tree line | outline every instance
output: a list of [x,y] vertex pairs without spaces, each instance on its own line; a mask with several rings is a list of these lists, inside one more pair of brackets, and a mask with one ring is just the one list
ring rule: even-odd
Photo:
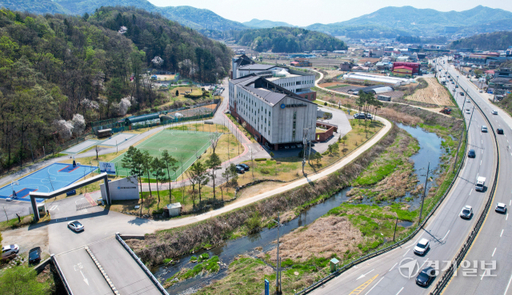
[[502,32],[487,33],[475,35],[471,37],[459,39],[454,41],[450,43],[449,48],[456,49],[461,49],[490,50],[505,50],[511,46],[512,46],[512,31],[500,31]]
[[[158,204],[161,204],[159,183],[168,182],[168,197],[169,203],[172,203],[172,177],[180,169],[181,169],[176,158],[169,154],[168,150],[164,150],[160,156],[152,157],[147,150],[143,151],[131,146],[122,158],[122,167],[128,169],[131,175],[137,176],[140,188],[139,191],[142,192],[142,186],[143,178],[150,179],[154,179],[156,182]],[[206,203],[202,198],[201,190],[211,179],[213,190],[213,204],[217,204],[216,192],[217,182],[217,171],[220,167],[221,161],[215,150],[217,143],[217,139],[211,139],[213,152],[204,163],[200,161],[195,161],[186,172],[189,181],[192,188],[192,192],[190,196],[194,209],[202,209]],[[231,164],[221,175],[227,180],[227,186],[237,187],[237,174],[235,164]],[[142,216],[142,208],[144,204],[143,194],[141,194],[141,200],[140,213]],[[149,193],[151,197],[153,193],[149,184]],[[196,206],[196,199],[200,200]]]
[[[122,116],[129,110],[134,111],[163,103],[163,97],[156,92],[147,74],[148,69],[175,70],[183,76],[204,81],[213,81],[226,77],[231,51],[222,44],[212,41],[192,30],[164,19],[159,15],[126,8],[119,12],[113,8],[100,8],[93,15],[75,16],[53,15],[47,14],[43,16],[0,9],[0,173],[27,160],[32,160],[59,149],[60,145],[71,137],[80,137],[90,122]],[[129,28],[124,34],[120,24]]]
[[271,50],[273,52],[285,52],[289,53],[298,52],[318,50],[325,50],[330,51],[347,49],[347,45],[341,40],[327,34],[299,28],[283,27],[275,27],[277,28],[254,29],[239,31],[232,31],[224,36],[234,39],[235,43],[240,45],[249,46],[255,51],[262,52]]

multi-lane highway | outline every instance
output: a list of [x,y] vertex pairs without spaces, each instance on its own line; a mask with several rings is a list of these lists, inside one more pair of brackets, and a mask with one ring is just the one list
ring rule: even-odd
[[[452,67],[447,67],[448,73],[455,77],[459,76],[459,87],[464,89],[488,115],[491,120],[493,128],[501,128],[505,131],[503,135],[497,135],[500,157],[500,166],[498,182],[493,204],[476,240],[465,258],[465,262],[459,267],[457,275],[453,277],[450,283],[445,290],[445,294],[512,294],[511,282],[512,278],[512,263],[510,263],[512,255],[512,219],[509,221],[509,214],[500,214],[494,211],[495,206],[497,202],[505,203],[509,209],[512,204],[512,184],[510,180],[512,176],[512,172],[509,167],[512,163],[512,152],[510,140],[512,140],[512,117],[500,110],[489,101],[488,95],[480,93],[476,86],[470,82]],[[490,114],[493,109],[499,110],[497,115]],[[490,270],[485,272],[485,268]]]
[[[432,217],[423,230],[412,240],[400,247],[378,257],[369,260],[349,270],[330,282],[316,289],[313,293],[320,294],[428,294],[435,285],[438,278],[427,288],[418,287],[415,281],[417,271],[431,265],[438,269],[442,273],[443,269],[447,268],[471,231],[489,196],[490,188],[481,193],[474,190],[477,176],[483,176],[487,177],[486,186],[491,187],[495,175],[497,160],[494,136],[492,132],[481,133],[481,125],[490,126],[478,108],[474,108],[474,114],[464,114],[466,124],[470,126],[468,138],[468,149],[474,149],[476,153],[476,158],[466,158],[460,174],[447,198]],[[421,238],[427,238],[431,244],[431,249],[422,257],[413,253],[413,248]],[[466,205],[473,206],[474,214],[470,220],[465,220],[459,217],[460,210]],[[461,96],[460,91],[454,96],[461,107],[468,96]],[[473,101],[465,104],[464,109],[469,108],[473,113]],[[449,294],[460,294],[459,292]]]

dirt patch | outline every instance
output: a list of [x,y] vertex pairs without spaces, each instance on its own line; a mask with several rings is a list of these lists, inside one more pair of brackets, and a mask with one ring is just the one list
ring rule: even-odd
[[40,247],[43,253],[41,258],[45,259],[49,257],[49,247],[48,230],[47,226],[40,226],[39,228],[31,229],[29,231],[29,227],[25,227],[12,230],[2,231],[2,245],[16,244],[20,246],[20,253],[18,254],[27,253],[31,249],[35,247]]
[[287,185],[287,183],[271,182],[264,182],[244,189],[239,193],[239,197],[234,201],[235,203],[245,199],[250,198],[263,193],[277,188],[282,186]]
[[407,98],[405,99],[412,100],[426,103],[435,104],[441,106],[454,106],[447,91],[442,85],[437,82],[436,78],[429,77],[431,78],[424,78],[427,83],[428,83],[428,87],[421,89],[416,90],[413,95],[405,97]]
[[[303,262],[314,256],[329,258],[333,254],[345,253],[347,250],[352,251],[358,251],[357,245],[363,241],[363,237],[360,231],[355,227],[351,223],[346,217],[333,216],[329,216],[317,220],[306,227],[299,227],[294,231],[282,237],[280,241],[280,256],[283,260],[290,259]],[[270,255],[270,260],[275,262],[277,248],[266,253]]]

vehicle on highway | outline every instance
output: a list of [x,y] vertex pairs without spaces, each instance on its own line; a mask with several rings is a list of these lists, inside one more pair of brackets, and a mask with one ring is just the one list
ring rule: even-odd
[[504,130],[501,128],[497,128],[497,134],[504,134]]
[[485,177],[479,176],[477,179],[475,190],[478,191],[484,191],[485,187],[485,183],[486,179]]
[[470,103],[472,102],[468,99],[467,101],[466,99],[466,103]]
[[2,259],[7,258],[11,256],[19,253],[19,246],[16,244],[10,244],[12,245],[7,245],[2,248]]
[[458,85],[455,85],[455,88],[458,88]]
[[84,226],[78,220],[74,220],[69,222],[68,223],[68,228],[69,228],[75,232],[85,231],[84,230]]
[[471,114],[470,109],[466,109],[465,112],[467,114]]
[[506,213],[507,210],[506,205],[507,204],[501,203],[497,203],[495,210],[497,212],[502,213]]
[[492,110],[491,114],[492,112],[492,115],[498,115],[498,114],[497,110]]
[[416,284],[420,286],[427,287],[429,286],[436,277],[436,271],[433,267],[429,266],[421,271],[418,275],[416,279]]
[[244,174],[245,173],[245,169],[242,167],[237,165],[236,168],[236,172],[240,174]]
[[420,240],[414,248],[414,253],[421,256],[425,255],[428,250],[429,250],[430,246],[429,240],[425,238],[424,238]]
[[249,171],[250,169],[250,167],[246,164],[239,164],[239,166],[241,166],[245,171]]
[[471,219],[472,215],[473,215],[473,211],[471,206],[467,205],[463,207],[460,213],[460,217],[464,219]]
[[464,92],[461,91],[460,94],[462,96],[464,96]]
[[35,247],[29,251],[29,255],[28,262],[30,264],[39,264],[39,263],[41,260],[41,248],[39,247]]
[[479,90],[479,93],[483,93],[483,90]]
[[485,132],[484,133],[488,132],[488,130],[486,126],[484,124],[481,128],[481,132]]
[[476,153],[474,149],[470,149],[468,153],[468,157],[470,158],[474,158],[476,157]]

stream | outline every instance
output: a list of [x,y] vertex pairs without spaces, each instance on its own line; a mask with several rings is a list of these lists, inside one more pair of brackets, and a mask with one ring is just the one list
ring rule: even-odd
[[[261,232],[234,240],[227,241],[222,245],[207,251],[203,250],[180,258],[178,263],[168,266],[163,265],[153,270],[154,275],[162,283],[184,268],[193,268],[196,264],[189,261],[192,256],[197,257],[203,253],[207,253],[211,256],[217,255],[224,265],[228,265],[239,255],[244,254],[254,256],[261,252],[254,249],[261,246],[263,252],[267,252],[276,246],[275,241],[277,237],[277,227],[269,229],[265,228]],[[418,140],[420,148],[419,152],[411,157],[414,162],[414,171],[417,175],[419,182],[424,183],[428,164],[430,161],[430,170],[429,177],[435,180],[443,151],[441,144],[443,140],[435,134],[427,132],[419,127],[416,128],[398,124],[399,127],[405,130]],[[279,228],[280,235],[284,235],[299,227],[307,225],[324,215],[331,209],[350,199],[345,195],[352,187],[348,187],[340,191],[324,202],[311,207],[302,213],[296,218],[290,221]],[[223,266],[218,273],[204,276],[200,275],[175,284],[166,290],[171,294],[190,294],[207,285],[213,280],[219,280],[227,275],[227,267]],[[406,195],[395,202],[407,202],[413,210],[419,207],[421,197],[414,198],[408,202],[404,199],[410,195]],[[411,222],[404,221],[398,224],[405,227],[412,226]],[[372,204],[371,199],[364,199],[356,203]],[[430,181],[427,188],[431,187],[435,181]],[[378,205],[386,206],[386,202]]]

